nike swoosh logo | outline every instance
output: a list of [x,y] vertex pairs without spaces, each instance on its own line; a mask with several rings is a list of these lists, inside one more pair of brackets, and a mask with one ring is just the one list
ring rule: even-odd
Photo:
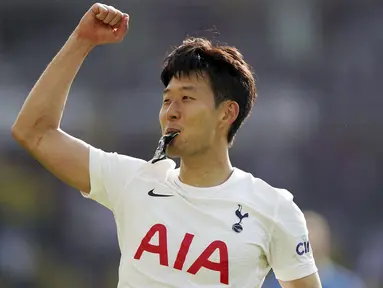
[[170,195],[158,194],[154,193],[154,189],[153,189],[149,191],[148,194],[149,196],[156,197],[171,197],[175,195]]

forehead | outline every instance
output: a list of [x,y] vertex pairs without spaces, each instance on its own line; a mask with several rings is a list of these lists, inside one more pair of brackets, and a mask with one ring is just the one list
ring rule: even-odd
[[187,75],[181,74],[173,77],[164,91],[164,94],[171,92],[180,90],[194,92],[211,92],[210,80],[206,73],[199,73],[193,72]]

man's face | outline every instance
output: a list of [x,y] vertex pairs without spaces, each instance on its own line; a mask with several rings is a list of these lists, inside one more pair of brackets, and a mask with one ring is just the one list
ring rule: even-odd
[[217,135],[223,131],[217,128],[222,127],[222,121],[220,121],[222,113],[218,107],[216,110],[214,95],[207,76],[203,76],[192,73],[188,76],[184,76],[177,78],[173,77],[163,94],[163,100],[161,109],[159,114],[159,118],[163,135],[176,130],[181,132],[170,144],[167,152],[170,157],[180,157],[191,156],[206,151],[214,146],[214,142],[223,135]]

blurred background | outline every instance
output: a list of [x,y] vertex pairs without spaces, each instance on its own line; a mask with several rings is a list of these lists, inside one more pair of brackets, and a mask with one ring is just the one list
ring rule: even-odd
[[[363,287],[375,288],[383,287],[383,137],[382,94],[383,66],[383,0],[235,0],[105,0],[105,2],[131,14],[131,29],[123,44],[96,48],[88,57],[73,86],[63,120],[64,130],[104,150],[123,153],[149,160],[152,156],[160,135],[158,117],[162,88],[159,77],[163,57],[187,35],[208,37],[237,46],[256,71],[259,95],[254,112],[240,132],[231,153],[234,165],[250,172],[275,186],[287,188],[295,195],[295,202],[306,212],[324,288]],[[64,185],[47,172],[12,140],[10,130],[23,101],[43,70],[66,40],[92,2],[87,0],[0,0],[0,288],[56,287],[116,287],[119,256],[114,220],[111,212],[97,204],[82,198],[79,193]],[[278,287],[271,273],[263,287]]]

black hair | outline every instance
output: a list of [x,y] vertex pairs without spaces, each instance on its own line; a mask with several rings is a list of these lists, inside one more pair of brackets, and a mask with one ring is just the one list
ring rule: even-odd
[[228,134],[228,142],[230,146],[232,145],[235,135],[245,120],[249,115],[254,105],[257,95],[257,91],[251,66],[245,61],[241,53],[235,47],[215,44],[210,41],[203,38],[187,38],[181,45],[177,47],[165,58],[161,78],[162,83],[167,87],[173,77],[180,77],[195,72],[202,76],[203,72],[208,75],[214,94],[216,107],[224,101],[229,100],[237,102],[239,106],[239,115],[230,128]]

